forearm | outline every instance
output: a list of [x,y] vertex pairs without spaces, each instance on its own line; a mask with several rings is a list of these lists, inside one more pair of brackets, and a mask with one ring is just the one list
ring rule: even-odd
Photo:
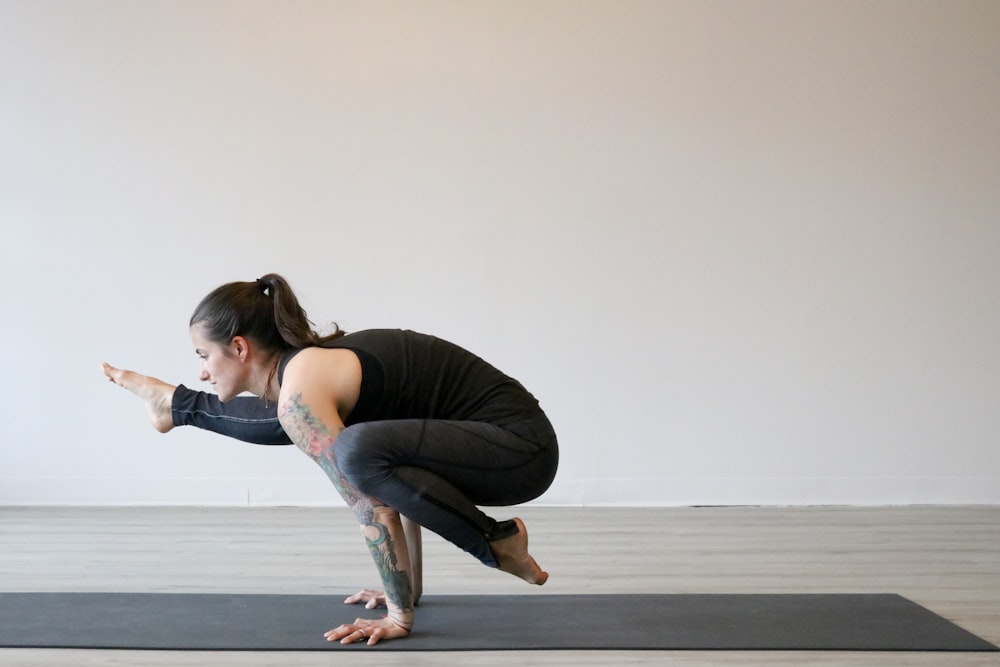
[[398,625],[408,630],[412,629],[417,598],[408,546],[410,535],[404,531],[402,518],[397,511],[357,491],[344,476],[336,465],[331,445],[313,457],[323,469],[358,520],[375,565],[382,581],[389,617]]
[[414,617],[414,609],[416,600],[406,536],[399,513],[385,505],[372,508],[370,518],[362,520],[362,529],[376,567],[382,580],[389,617],[398,625],[408,630],[413,627]]
[[421,526],[404,516],[400,515],[403,530],[405,537],[409,558],[414,607],[418,605],[422,593],[422,541]]
[[409,533],[404,532],[402,519],[397,511],[358,492],[342,474],[336,464],[330,447],[314,458],[327,474],[342,497],[354,513],[359,523],[377,570],[381,578],[389,616],[396,624],[408,630],[412,628],[417,597],[413,583],[412,568],[408,548]]

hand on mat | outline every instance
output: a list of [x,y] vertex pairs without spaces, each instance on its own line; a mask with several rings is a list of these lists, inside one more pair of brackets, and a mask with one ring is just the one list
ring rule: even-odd
[[343,644],[348,644],[366,640],[369,646],[373,646],[383,639],[389,639],[404,638],[410,635],[410,631],[386,617],[381,619],[358,619],[352,624],[344,624],[324,634],[327,641],[339,641]]
[[365,609],[373,609],[386,606],[386,600],[384,592],[368,589],[363,589],[362,591],[345,599],[344,604],[354,604],[365,603]]

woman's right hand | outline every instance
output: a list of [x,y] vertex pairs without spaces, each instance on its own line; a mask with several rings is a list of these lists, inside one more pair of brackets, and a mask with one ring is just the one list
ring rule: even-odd
[[358,619],[352,624],[344,624],[325,633],[324,637],[329,641],[339,641],[343,644],[348,644],[363,641],[369,646],[373,646],[382,640],[408,637],[411,631],[408,627],[387,617],[380,619]]
[[368,589],[363,590],[345,599],[344,604],[357,604],[364,603],[366,609],[374,609],[386,606],[386,600],[384,592]]

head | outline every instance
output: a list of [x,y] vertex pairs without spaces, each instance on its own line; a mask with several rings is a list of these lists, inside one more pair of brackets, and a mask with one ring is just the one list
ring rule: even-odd
[[190,332],[201,362],[201,379],[212,383],[222,400],[227,400],[245,391],[260,393],[268,382],[261,382],[262,375],[269,378],[282,354],[290,350],[317,345],[344,334],[338,329],[330,336],[320,337],[312,329],[312,325],[287,282],[278,274],[268,274],[254,281],[226,283],[212,291],[198,304],[190,321]]

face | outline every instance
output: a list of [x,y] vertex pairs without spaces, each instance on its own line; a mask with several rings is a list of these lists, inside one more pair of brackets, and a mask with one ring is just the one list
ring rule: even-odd
[[211,384],[223,402],[227,401],[246,390],[246,364],[241,361],[239,345],[232,343],[226,346],[207,339],[203,335],[200,327],[196,325],[190,329],[191,338],[200,361],[200,379]]

